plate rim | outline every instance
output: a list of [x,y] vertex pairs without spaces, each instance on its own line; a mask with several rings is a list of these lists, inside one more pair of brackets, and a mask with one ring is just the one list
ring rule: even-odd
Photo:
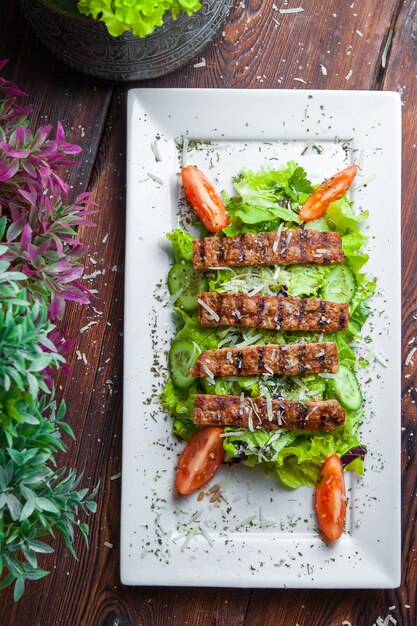
[[[126,229],[128,228],[129,206],[129,186],[131,153],[133,142],[130,138],[130,129],[134,103],[136,99],[143,93],[150,93],[165,92],[186,94],[197,93],[203,95],[216,93],[219,99],[225,93],[229,97],[232,92],[240,96],[249,94],[253,97],[266,94],[282,97],[300,98],[310,94],[316,96],[324,94],[328,97],[336,96],[338,98],[348,95],[350,97],[362,97],[380,100],[392,101],[397,126],[396,145],[393,155],[401,156],[401,102],[399,94],[394,91],[342,90],[286,89],[195,89],[163,87],[159,88],[140,88],[130,89],[128,93],[127,156],[127,214]],[[391,577],[383,581],[384,575],[376,585],[365,576],[362,582],[356,573],[356,580],[349,583],[330,585],[317,582],[306,586],[306,580],[296,584],[287,585],[292,588],[395,588],[400,585],[401,573],[401,549],[396,554],[396,563],[389,573]],[[167,582],[157,577],[146,582],[132,578],[124,567],[123,547],[121,553],[121,579],[124,584],[175,586],[195,586],[195,580],[189,582],[174,580]],[[214,583],[198,581],[200,586],[249,587],[271,587],[278,588],[276,584],[268,584],[268,581],[252,578],[249,583],[242,581],[233,581],[232,585],[226,580],[222,581],[217,579]],[[401,547],[401,450],[399,444],[396,449],[397,473],[398,485],[397,495],[398,511],[395,517],[395,522],[399,532],[397,541]],[[401,163],[398,161],[395,175],[397,188],[396,216],[401,218]],[[397,228],[396,249],[400,255],[398,268],[399,274],[399,284],[397,288],[397,295],[401,296],[401,224],[396,224]],[[127,288],[129,268],[128,259],[128,248],[129,238],[126,237],[125,305],[127,308]],[[396,363],[397,377],[400,381],[401,356],[397,357],[402,345],[396,346]],[[401,419],[401,395],[399,386],[396,395],[396,403],[398,411],[398,426]],[[123,533],[123,492],[122,494],[122,535]],[[126,404],[124,403],[123,425],[125,423]],[[125,464],[125,456],[123,451],[123,469]],[[401,327],[397,338],[401,339]],[[125,424],[123,430],[123,440],[125,437]],[[124,482],[122,478],[122,493]],[[127,340],[125,331],[125,345]],[[125,362],[125,376],[127,371]]]

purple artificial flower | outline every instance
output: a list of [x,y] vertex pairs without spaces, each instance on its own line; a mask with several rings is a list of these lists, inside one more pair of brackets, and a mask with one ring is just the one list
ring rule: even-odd
[[[63,333],[54,329],[48,334],[48,338],[55,346],[57,353],[66,358],[72,351],[75,346],[76,342],[75,338],[70,339],[66,339]],[[53,380],[55,372],[54,368],[51,366],[42,371],[46,383],[51,390],[53,386]],[[61,364],[61,368],[67,376],[70,376],[70,371],[68,366],[65,362]],[[44,351],[47,352],[51,352],[45,346]]]
[[[32,130],[28,117],[32,109],[30,105],[21,105],[17,100],[28,96],[11,82],[0,76],[0,216],[6,216],[6,226],[0,242],[8,248],[1,260],[9,261],[12,270],[19,271],[27,276],[26,283],[34,294],[48,303],[48,309],[51,320],[63,319],[66,300],[88,305],[92,294],[80,281],[84,272],[84,267],[79,261],[89,248],[77,239],[77,226],[95,226],[88,216],[97,212],[88,192],[81,193],[71,204],[65,204],[65,195],[70,188],[62,177],[62,168],[75,163],[73,157],[81,151],[80,147],[66,141],[64,129],[60,121],[53,135],[53,126],[49,124]],[[60,353],[65,356],[73,347],[73,343],[55,331],[50,337]],[[7,62],[0,60],[0,73]],[[52,380],[52,374],[48,371],[44,375]]]

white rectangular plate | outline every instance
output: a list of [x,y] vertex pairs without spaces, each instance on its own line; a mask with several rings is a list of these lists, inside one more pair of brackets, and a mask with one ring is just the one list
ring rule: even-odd
[[[397,93],[332,91],[137,89],[129,91],[124,359],[124,399],[121,546],[121,577],[124,584],[260,587],[393,588],[400,584],[400,185],[400,101]],[[166,352],[174,330],[164,282],[171,262],[165,235],[178,225],[179,172],[182,155],[175,141],[187,137],[190,142],[185,159],[205,170],[218,188],[230,188],[230,178],[244,166],[254,168],[281,164],[292,158],[302,164],[316,183],[356,159],[363,166],[352,193],[356,208],[369,209],[370,217],[365,228],[370,237],[368,272],[378,278],[378,288],[372,304],[374,313],[364,332],[372,337],[372,343],[362,346],[359,353],[373,362],[361,375],[366,404],[361,438],[368,447],[364,477],[347,475],[349,504],[346,530],[339,541],[327,546],[318,535],[312,504],[312,488],[288,490],[260,471],[238,466],[222,469],[218,477],[224,496],[220,504],[210,503],[210,495],[198,502],[196,494],[176,500],[173,495],[173,480],[177,457],[183,446],[171,436],[171,420],[160,407],[158,396],[165,376]],[[156,142],[162,160],[157,160],[151,143]],[[311,141],[323,147],[320,155]]]

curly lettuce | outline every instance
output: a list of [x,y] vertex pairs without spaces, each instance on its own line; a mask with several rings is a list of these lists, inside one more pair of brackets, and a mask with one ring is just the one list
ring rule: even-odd
[[[241,461],[250,466],[261,464],[266,470],[276,475],[282,483],[292,488],[315,483],[321,463],[331,454],[345,455],[348,451],[361,445],[358,431],[362,414],[360,410],[355,412],[347,411],[345,425],[331,432],[249,430],[233,427],[225,429],[224,447],[228,463]],[[236,195],[231,198],[223,195],[230,219],[230,225],[222,231],[224,236],[232,236],[244,232],[257,232],[277,230],[280,226],[294,228],[298,222],[298,209],[313,189],[304,170],[291,160],[279,170],[267,169],[255,173],[245,168],[234,180]],[[197,379],[187,389],[177,389],[170,378],[162,394],[162,402],[174,418],[174,433],[187,440],[197,430],[193,423],[193,398],[196,393],[209,393],[256,396],[267,394],[302,401],[332,397],[326,375],[317,374],[299,377],[235,377],[220,379]],[[376,284],[362,270],[369,257],[362,250],[368,238],[361,232],[361,225],[368,217],[367,212],[355,213],[352,202],[345,197],[329,205],[325,216],[305,226],[318,230],[337,230],[341,235],[346,264],[353,273],[356,281],[354,293],[350,303],[350,319],[348,328],[344,331],[325,335],[325,340],[336,342],[340,364],[356,370],[360,365],[352,343],[361,336],[361,330],[371,311],[366,302],[375,290]],[[213,270],[209,274],[209,290],[220,292],[244,292],[281,293],[295,297],[322,297],[332,266],[312,266],[294,265],[282,267],[249,267]],[[196,354],[203,350],[231,346],[324,340],[320,333],[308,332],[286,332],[271,330],[239,328],[204,328],[200,326],[196,312],[186,312],[177,307],[177,339],[187,339],[193,341],[199,349]],[[172,244],[176,262],[192,260],[193,237],[179,229],[167,235]],[[363,458],[359,455],[348,467],[361,475],[363,471]]]
[[200,0],[78,0],[77,6],[80,13],[105,23],[108,31],[112,36],[117,37],[130,30],[135,35],[142,38],[152,33],[157,26],[162,26],[164,15],[169,11],[175,20],[181,10],[190,15],[201,8]]

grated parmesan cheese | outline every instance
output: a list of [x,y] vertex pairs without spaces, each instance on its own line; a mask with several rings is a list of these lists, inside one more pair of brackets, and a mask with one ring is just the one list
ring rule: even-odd
[[308,389],[308,388],[302,380],[297,376],[293,376],[292,379],[303,391],[307,391]]
[[89,323],[81,328],[80,331],[81,334],[88,330],[91,326],[98,324],[98,322],[96,321],[90,321]]
[[270,445],[278,439],[282,434],[282,432],[280,431],[275,431],[268,441],[267,444],[268,445]]
[[219,349],[225,345],[225,344],[229,343],[233,343],[233,341],[228,336],[226,337],[218,343],[218,347]]
[[289,9],[281,8],[279,9],[279,13],[282,14],[293,14],[300,13],[304,11],[304,8],[302,7],[298,7],[294,8],[287,8]]
[[248,426],[250,431],[253,432],[254,432],[254,428],[252,414],[251,412],[248,417]]
[[320,64],[322,74],[325,76],[327,76],[327,68],[322,64]]
[[361,149],[358,161],[358,169],[362,172],[364,168],[365,153],[365,149]]
[[197,299],[197,301],[202,307],[206,309],[208,313],[213,317],[211,318],[217,322],[221,319],[220,318],[219,315],[208,305],[202,300],[201,299]]
[[374,173],[373,175],[369,175],[369,176],[365,178],[352,188],[354,189],[352,190],[356,190],[368,184],[374,180],[375,178],[376,180],[376,176]]
[[[253,398],[249,398],[250,403],[253,411],[261,424],[262,422],[262,421],[261,417],[258,412],[255,404],[252,399]],[[252,384],[250,381],[250,385]]]
[[393,31],[393,27],[391,27],[389,31],[386,43],[382,54],[381,61],[382,68],[386,69],[386,63],[389,50],[391,46],[392,39],[394,30]]
[[198,535],[198,528],[194,528],[190,530],[189,530],[187,534],[187,536],[181,548],[181,552],[183,552],[188,546],[188,545],[192,539],[197,533]]
[[257,342],[258,340],[262,338],[262,334],[257,334],[252,337],[246,338],[241,342],[240,343],[236,343],[235,346],[237,348],[246,347],[251,345]]
[[267,408],[268,420],[271,422],[273,419],[273,413],[271,396],[269,394],[267,395],[266,396],[266,402]]
[[202,367],[207,375],[211,380],[212,381],[214,385],[214,375],[213,373],[208,367],[205,363],[202,363]]
[[245,526],[249,524],[255,520],[257,516],[256,515],[252,515],[247,517],[242,520],[241,521],[236,528],[238,529],[239,528]]
[[165,184],[164,183],[164,181],[158,176],[148,172],[147,174],[148,178],[149,178],[155,182],[161,185]]
[[263,285],[261,284],[254,288],[247,294],[251,297],[255,295],[261,291],[263,287]]
[[214,545],[214,542],[212,538],[208,532],[204,525],[199,525],[199,528],[202,534],[205,538],[211,547]]
[[155,138],[155,140],[151,142],[151,148],[155,158],[156,162],[158,162],[162,161],[162,157],[160,152],[159,149],[157,140]]
[[279,227],[277,232],[276,237],[273,244],[273,252],[276,253],[279,244],[282,231],[283,227],[283,223],[281,223]]
[[278,281],[277,280],[280,274],[281,268],[282,267],[278,266],[275,271],[273,277],[274,281]]
[[167,302],[167,306],[169,307],[173,307],[172,306],[181,295],[184,290],[184,289],[182,286]]
[[221,438],[238,436],[242,436],[242,435],[246,434],[246,432],[242,430],[243,431],[231,431],[222,433],[218,436]]
[[185,167],[187,162],[188,144],[188,140],[185,136],[183,139],[182,154],[182,166]]
[[385,367],[389,366],[387,360],[382,357],[378,352],[374,351],[371,354],[374,356],[375,360]]
[[287,248],[288,247],[292,237],[293,233],[292,231],[289,231],[287,235],[287,238],[285,244],[285,248]]
[[293,367],[297,364],[297,361],[294,359],[290,360],[284,365],[284,369],[289,369]]
[[239,416],[242,416],[243,412],[244,402],[244,395],[243,391],[240,395],[240,399],[239,410],[238,412]]
[[408,366],[412,361],[412,359],[414,355],[417,350],[417,347],[415,347],[411,349],[411,350],[408,354],[405,361],[405,365]]

